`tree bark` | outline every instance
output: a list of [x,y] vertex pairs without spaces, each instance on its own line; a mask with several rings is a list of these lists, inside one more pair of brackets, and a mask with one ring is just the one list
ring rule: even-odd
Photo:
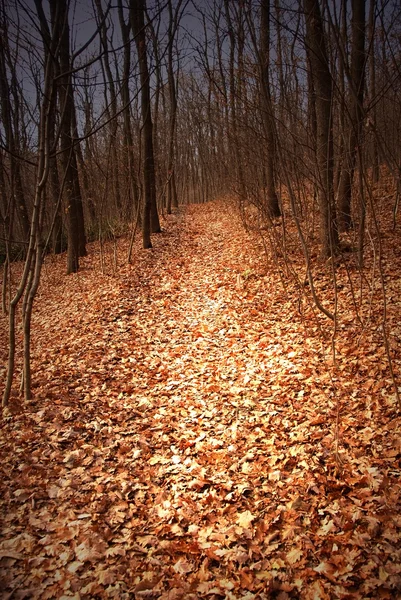
[[372,142],[372,179],[374,183],[378,183],[380,174],[379,167],[379,153],[376,133],[377,121],[376,98],[376,69],[375,46],[375,18],[376,0],[370,0],[369,17],[369,44],[370,48],[369,61],[369,68],[370,90],[369,89],[370,101],[372,103],[371,122],[373,131]]
[[10,175],[11,197],[15,203],[16,211],[20,225],[23,238],[25,241],[29,239],[30,222],[22,183],[22,179],[19,161],[17,155],[19,151],[15,139],[15,134],[13,122],[13,110],[11,100],[11,90],[7,75],[7,46],[8,42],[7,27],[3,18],[0,27],[0,101],[2,126],[4,130],[5,136],[6,149],[9,154],[10,168]]
[[275,146],[276,142],[275,137],[273,108],[270,90],[270,0],[261,0],[260,46],[261,95],[262,115],[266,141],[265,173],[266,179],[266,189],[267,211],[270,217],[279,217],[281,213],[278,198],[275,187]]
[[60,114],[61,123],[60,128],[60,148],[61,152],[60,159],[63,168],[64,180],[65,207],[67,218],[67,235],[68,239],[67,258],[67,273],[70,274],[79,271],[79,257],[84,255],[86,251],[85,245],[82,200],[80,191],[73,136],[72,135],[73,113],[74,106],[73,101],[73,90],[71,76],[68,15],[68,0],[59,0],[60,38],[59,54],[60,58],[59,96]]
[[[52,95],[48,100],[49,106],[47,124],[48,169],[50,188],[50,201],[52,249],[56,255],[64,251],[62,240],[62,222],[61,199],[62,193],[58,170],[56,151],[57,144],[56,139],[57,125],[56,120],[57,98],[57,86],[52,85]],[[45,60],[49,67],[50,71],[49,75],[53,80],[59,73],[59,65],[56,56],[51,56],[50,53],[52,46],[52,33],[47,20],[42,4],[42,0],[34,0],[37,14],[39,19],[40,29],[44,48]],[[57,31],[57,22],[58,18],[56,11],[52,11],[51,16],[52,20],[51,29]]]
[[121,203],[120,180],[118,164],[117,137],[118,130],[117,107],[117,96],[115,82],[115,78],[112,72],[109,57],[110,53],[111,41],[108,37],[107,33],[108,27],[102,5],[101,0],[94,0],[99,19],[100,39],[103,51],[101,60],[103,65],[105,81],[107,84],[104,89],[105,105],[106,103],[105,112],[109,121],[108,127],[109,131],[110,156],[111,164],[110,172],[115,203],[118,213],[121,214]]
[[57,158],[55,152],[55,133],[56,129],[55,110],[57,99],[55,94],[51,101],[51,109],[49,115],[49,129],[48,133],[49,139],[49,147],[51,151],[49,158],[49,171],[50,193],[51,201],[50,199],[51,212],[53,216],[52,247],[54,254],[60,254],[65,250],[63,242],[63,229],[61,203],[61,188],[57,162]]
[[316,95],[316,140],[317,146],[316,151],[318,171],[321,243],[322,255],[329,256],[336,252],[338,245],[338,234],[335,213],[333,186],[333,170],[334,162],[333,153],[332,94],[332,80],[328,61],[326,37],[323,25],[319,3],[315,0],[304,0],[304,7],[306,26],[306,49],[310,65],[314,91]]
[[[236,166],[236,176],[238,180],[238,192],[240,209],[242,210],[247,196],[246,189],[244,171],[242,160],[239,138],[237,111],[237,102],[235,68],[235,53],[237,38],[230,11],[230,4],[229,0],[224,0],[225,16],[227,24],[229,42],[229,83],[228,87],[229,91],[228,96],[229,111],[228,134],[232,151],[234,155],[234,163]],[[222,42],[219,40],[219,44]],[[221,46],[219,51],[221,52]]]
[[[16,326],[17,306],[23,296],[22,320],[24,339],[23,370],[24,395],[26,400],[31,399],[31,370],[30,359],[31,337],[31,318],[34,300],[38,289],[43,261],[43,246],[41,237],[41,217],[45,188],[49,172],[49,139],[48,135],[49,123],[49,115],[52,108],[51,99],[53,95],[54,75],[52,62],[58,37],[51,36],[50,51],[46,54],[45,63],[43,88],[43,95],[40,102],[40,113],[38,129],[37,167],[35,177],[35,189],[31,223],[29,234],[29,240],[24,267],[20,280],[14,295],[9,305],[9,350],[6,381],[3,399],[3,406],[8,406],[14,376],[16,348],[16,338],[17,330]],[[34,0],[40,14],[41,0]]]
[[173,47],[175,36],[179,23],[180,15],[180,11],[183,0],[178,0],[174,14],[173,13],[172,0],[169,0],[168,5],[169,16],[168,37],[168,80],[170,107],[169,124],[169,136],[168,165],[167,172],[168,180],[167,213],[171,213],[171,207],[178,207],[178,202],[176,185],[175,164],[175,152],[176,141],[175,137],[176,129],[177,103],[177,89],[176,91],[177,80],[174,75],[173,64]]
[[130,37],[131,25],[130,20],[125,23],[122,0],[118,0],[118,10],[120,26],[124,48],[122,73],[121,80],[121,95],[123,107],[123,122],[124,158],[126,162],[126,171],[128,175],[128,183],[132,207],[130,207],[129,214],[135,215],[137,213],[139,204],[138,183],[134,167],[135,162],[133,148],[133,139],[131,123],[131,112],[130,107],[131,101],[130,97],[129,82],[131,62],[131,50]]
[[144,248],[151,248],[152,245],[150,236],[151,232],[155,233],[160,231],[160,225],[157,212],[156,195],[155,168],[153,146],[153,128],[151,112],[150,87],[149,74],[148,68],[144,17],[145,11],[145,0],[130,0],[130,13],[132,28],[134,34],[138,56],[140,75],[143,148],[144,201],[142,231]]
[[345,159],[340,179],[338,197],[339,221],[341,228],[346,230],[352,227],[351,203],[352,193],[352,187],[358,148],[362,131],[364,111],[363,107],[365,72],[365,0],[351,0],[352,8],[352,38],[351,63],[349,87],[350,97],[348,130],[346,138]]

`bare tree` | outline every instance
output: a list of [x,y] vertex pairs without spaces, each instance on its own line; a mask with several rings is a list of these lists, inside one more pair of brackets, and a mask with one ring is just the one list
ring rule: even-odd
[[[54,71],[53,58],[55,54],[60,34],[54,26],[52,33],[49,49],[45,56],[43,95],[41,99],[38,135],[38,144],[36,177],[34,201],[29,236],[29,242],[22,274],[15,293],[9,304],[9,350],[6,383],[3,398],[3,406],[7,406],[9,402],[15,370],[16,338],[16,325],[17,307],[23,297],[22,318],[24,341],[23,368],[23,383],[25,399],[29,400],[31,396],[31,372],[30,357],[31,335],[31,319],[33,303],[39,284],[44,255],[41,217],[44,199],[44,192],[49,172],[49,157],[50,153],[48,132],[50,111],[53,106],[52,99],[54,91]],[[39,19],[43,14],[41,0],[35,0],[36,7],[39,13]],[[58,22],[59,11],[56,7],[54,24]],[[47,38],[45,43],[49,44],[49,40]]]
[[[25,241],[28,239],[30,223],[23,186],[20,162],[19,158],[20,148],[18,147],[17,140],[18,135],[15,129],[15,125],[18,121],[18,117],[13,113],[18,105],[17,92],[15,86],[18,79],[15,72],[15,64],[11,56],[8,38],[7,18],[5,11],[4,2],[0,9],[0,96],[1,118],[5,139],[5,148],[8,154],[10,165],[9,171],[10,175],[10,197],[12,200],[12,206],[11,210],[16,210],[20,226],[22,236]],[[11,82],[10,84],[8,74],[11,70]]]
[[338,236],[335,212],[333,182],[333,168],[334,164],[333,149],[333,124],[332,105],[333,101],[332,82],[328,59],[326,35],[324,29],[319,2],[315,0],[304,0],[303,4],[305,14],[306,30],[305,43],[311,69],[311,76],[315,95],[316,117],[316,150],[318,173],[320,220],[321,241],[322,255],[329,256],[336,252],[338,245]]
[[130,39],[131,25],[131,21],[128,16],[127,22],[125,19],[122,0],[118,0],[118,13],[121,32],[123,45],[123,65],[121,75],[120,93],[123,110],[123,128],[124,150],[124,159],[126,162],[126,172],[128,176],[128,186],[131,204],[129,213],[134,214],[138,211],[139,205],[138,183],[135,168],[135,161],[133,147],[133,137],[131,121],[131,98],[129,85],[131,66],[131,43]]
[[150,88],[149,73],[147,59],[146,37],[145,32],[145,0],[130,0],[130,15],[132,28],[135,38],[140,72],[141,94],[142,127],[143,135],[143,166],[144,188],[144,203],[142,225],[143,248],[152,248],[151,237],[151,232],[160,230],[160,225],[154,227],[153,219],[157,218],[155,168],[153,146],[153,129],[151,111]]
[[351,208],[352,186],[358,148],[363,124],[364,112],[363,106],[366,56],[365,51],[365,0],[351,0],[352,10],[352,20],[351,24],[352,30],[351,64],[349,74],[349,88],[348,129],[345,135],[346,142],[344,163],[341,173],[338,195],[339,224],[345,229],[349,229],[352,224]]
[[177,31],[182,13],[182,8],[183,0],[178,0],[173,12],[172,0],[168,0],[168,11],[169,15],[168,34],[168,62],[167,66],[168,74],[168,82],[170,106],[169,129],[168,158],[167,172],[168,182],[167,207],[167,214],[171,213],[171,207],[178,207],[175,167],[175,139],[177,108],[177,87],[178,77],[174,77],[173,53],[175,36]]
[[[375,13],[377,4],[375,0],[370,0],[368,23],[369,31],[369,94],[372,105],[370,113],[370,119],[373,131],[375,131],[377,126],[376,91],[376,65],[375,38],[376,26],[375,21],[376,17]],[[376,135],[372,135],[372,174],[373,182],[377,183],[380,175],[379,168],[379,157],[378,144]]]
[[[241,37],[237,35],[238,30],[241,26],[240,20],[243,14],[240,14],[237,23],[237,30],[232,17],[233,4],[231,6],[229,0],[224,0],[224,15],[226,20],[229,42],[229,55],[228,68],[229,72],[228,83],[229,113],[230,117],[228,134],[231,142],[230,144],[234,157],[234,163],[236,166],[236,174],[238,182],[238,192],[240,205],[244,204],[246,197],[246,189],[244,173],[244,166],[242,161],[241,150],[239,135],[239,117],[237,109],[237,80],[235,75],[236,61],[236,47]],[[240,5],[240,10],[242,13],[242,5]]]
[[276,143],[273,108],[270,89],[270,0],[261,0],[260,46],[261,97],[262,111],[266,145],[265,163],[266,183],[266,190],[267,210],[270,217],[278,217],[281,213],[275,186],[275,165],[276,161],[275,152],[275,147]]
[[59,0],[59,22],[54,23],[60,37],[59,56],[60,73],[58,79],[59,83],[60,127],[60,157],[63,170],[65,201],[65,209],[67,216],[67,231],[68,239],[67,262],[67,274],[77,272],[79,268],[79,257],[85,255],[85,236],[83,219],[82,200],[78,175],[78,171],[72,130],[74,105],[70,55],[68,0]]
[[112,29],[110,21],[106,20],[101,0],[94,0],[98,17],[98,25],[100,32],[101,50],[101,63],[104,73],[103,77],[106,84],[104,87],[105,111],[105,115],[108,122],[110,151],[110,175],[115,202],[118,211],[121,212],[120,175],[119,168],[117,137],[119,123],[117,117],[117,91],[115,83],[116,74],[112,70],[110,56],[113,51],[112,42],[113,34],[109,35],[109,29]]

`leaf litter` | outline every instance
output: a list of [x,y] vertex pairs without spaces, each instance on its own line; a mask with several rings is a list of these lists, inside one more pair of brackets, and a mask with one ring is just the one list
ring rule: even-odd
[[[400,420],[384,351],[377,338],[375,315],[357,340],[350,293],[339,294],[340,334],[337,340],[337,365],[330,365],[317,316],[308,308],[301,310],[297,291],[282,288],[276,269],[269,268],[259,240],[244,230],[231,203],[216,202],[192,207],[165,219],[163,235],[155,236],[153,250],[135,250],[135,263],[99,274],[99,245],[92,244],[80,274],[64,277],[62,258],[48,257],[34,313],[34,400],[23,407],[14,396],[9,413],[2,419],[0,502],[1,506],[0,593],[2,598],[145,598],[176,599],[392,598],[401,596]],[[396,287],[389,287],[394,299],[389,308],[394,366],[399,374],[400,354],[396,340],[400,311]],[[127,242],[119,239],[119,254],[125,253]]]

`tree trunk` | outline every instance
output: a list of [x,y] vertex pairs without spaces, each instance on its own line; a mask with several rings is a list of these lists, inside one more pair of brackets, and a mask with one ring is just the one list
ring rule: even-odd
[[337,143],[337,158],[335,168],[334,186],[338,197],[338,192],[339,188],[344,158],[345,138],[347,130],[346,124],[347,120],[346,107],[345,78],[346,64],[345,66],[346,57],[348,53],[347,48],[347,10],[348,0],[341,0],[341,24],[339,24],[339,37],[338,42],[342,48],[342,52],[339,52],[338,78],[339,112],[338,140]]
[[178,207],[178,202],[175,175],[175,136],[176,126],[177,104],[176,79],[174,76],[173,65],[173,45],[176,31],[178,27],[179,13],[183,0],[179,0],[175,9],[175,13],[173,16],[172,0],[169,0],[168,5],[169,16],[168,39],[168,82],[170,106],[169,125],[169,139],[167,175],[168,179],[167,212],[170,215],[172,207]]
[[[44,193],[49,171],[49,139],[48,135],[49,125],[49,115],[54,106],[50,101],[53,95],[54,75],[52,62],[57,42],[59,38],[52,35],[48,53],[46,54],[43,87],[43,95],[40,101],[40,113],[38,129],[37,167],[35,177],[35,189],[32,216],[29,235],[29,242],[23,271],[15,293],[9,305],[9,350],[6,383],[3,398],[3,406],[7,406],[10,397],[15,367],[16,343],[16,329],[17,306],[23,296],[22,320],[24,339],[23,372],[24,394],[26,400],[31,399],[31,377],[30,358],[31,336],[31,319],[33,304],[39,284],[43,257],[43,247],[41,239],[41,217]],[[35,4],[38,9],[39,14],[44,15],[41,11],[41,0],[35,0]]]
[[57,100],[55,96],[52,100],[52,105],[49,117],[49,146],[50,150],[49,163],[50,201],[53,231],[52,232],[52,249],[55,254],[61,254],[65,249],[63,243],[63,229],[62,222],[61,199],[62,194],[55,151],[55,128],[56,126],[54,113]]
[[128,175],[128,184],[132,206],[129,207],[129,214],[134,215],[137,213],[139,204],[138,184],[134,166],[133,139],[131,123],[129,79],[130,75],[131,57],[130,33],[131,27],[130,21],[125,22],[122,3],[122,0],[118,0],[118,7],[119,19],[124,49],[122,74],[121,79],[121,94],[123,109],[123,122],[124,158],[126,162],[126,171]]
[[[57,86],[52,85],[52,93],[48,100],[49,105],[47,121],[48,174],[50,186],[50,203],[52,248],[54,253],[58,254],[64,251],[63,241],[61,199],[62,193],[59,176],[56,153],[57,145],[56,137],[57,127],[56,119],[57,97]],[[39,19],[40,28],[45,54],[45,60],[49,66],[50,72],[49,76],[54,80],[59,74],[59,65],[55,56],[50,56],[50,51],[53,43],[52,30],[59,36],[59,29],[57,11],[53,10],[51,14],[52,24],[51,22],[52,31],[51,32],[42,4],[42,0],[34,0],[37,14]]]
[[27,241],[29,237],[30,224],[22,182],[20,166],[17,156],[19,149],[16,144],[15,139],[15,133],[13,123],[13,112],[11,100],[11,91],[7,76],[6,56],[8,40],[6,23],[5,21],[0,24],[0,99],[2,128],[4,129],[6,150],[9,154],[10,168],[10,195],[14,202],[19,221],[23,239]]
[[67,235],[68,239],[67,260],[67,274],[77,272],[79,268],[79,257],[85,255],[86,250],[85,245],[82,203],[79,184],[78,173],[72,134],[73,116],[73,90],[70,71],[71,70],[70,59],[68,15],[68,0],[59,0],[60,20],[60,40],[59,53],[60,59],[59,94],[60,116],[61,121],[60,128],[60,147],[61,153],[60,158],[63,169],[64,183],[65,207],[67,218]]
[[332,83],[326,46],[326,38],[319,3],[315,0],[304,0],[304,6],[306,25],[306,49],[308,56],[313,84],[313,88],[316,94],[316,141],[317,145],[316,152],[319,177],[319,196],[321,241],[322,255],[329,256],[336,252],[338,245],[338,233],[336,224],[333,187],[333,138],[332,115]]
[[260,46],[261,96],[262,113],[266,142],[265,172],[266,180],[266,187],[267,211],[270,217],[278,217],[281,213],[277,194],[275,188],[275,138],[273,108],[271,99],[270,86],[270,0],[261,0]]
[[363,106],[365,71],[365,0],[351,0],[352,8],[352,38],[351,61],[349,88],[350,92],[349,121],[348,130],[346,138],[345,159],[340,179],[338,196],[339,220],[341,228],[346,230],[352,227],[351,205],[352,191],[352,185],[356,162],[357,154],[363,123]]
[[[83,216],[83,200],[84,200],[87,206],[91,203],[87,200],[90,194],[90,188],[88,175],[83,154],[81,142],[79,140],[78,126],[77,121],[75,101],[73,96],[72,125],[72,137],[74,141],[74,148],[75,160],[77,167],[77,180],[79,187],[79,197]],[[83,239],[86,243],[86,237],[85,230],[83,227],[81,235],[81,244]],[[81,187],[79,175],[81,174],[82,185]],[[82,218],[82,223],[84,223],[84,218]],[[82,254],[79,256],[84,256],[87,254]],[[83,198],[82,197],[82,190],[83,192]]]
[[145,10],[145,0],[130,0],[130,12],[132,28],[135,38],[138,56],[140,74],[141,94],[142,130],[143,142],[143,165],[144,187],[144,201],[142,230],[143,238],[143,248],[152,248],[150,236],[151,231],[155,233],[160,231],[160,225],[157,212],[156,197],[155,168],[153,146],[153,129],[151,113],[150,87],[146,43],[144,16]]
[[240,208],[243,208],[247,196],[243,166],[239,138],[237,112],[237,102],[235,70],[235,50],[237,39],[230,12],[230,4],[229,0],[224,0],[225,14],[228,29],[229,47],[229,92],[228,96],[229,100],[229,111],[228,134],[232,151],[234,154],[234,163],[236,167],[236,176],[238,180],[238,191]]
[[102,57],[102,63],[104,71],[104,78],[107,83],[104,88],[105,104],[105,112],[109,121],[108,127],[109,131],[110,157],[111,164],[110,167],[110,172],[115,203],[119,215],[121,215],[121,204],[120,181],[118,164],[117,137],[118,130],[117,107],[117,96],[115,82],[115,77],[112,72],[110,64],[109,56],[113,49],[111,46],[111,39],[109,39],[107,34],[108,26],[102,6],[101,0],[94,0],[99,19],[100,37],[101,45],[103,50]]
[[370,0],[369,17],[369,44],[370,48],[369,61],[369,72],[370,88],[369,92],[372,109],[370,114],[371,124],[373,130],[372,143],[372,179],[375,184],[379,181],[379,155],[376,130],[377,124],[376,95],[376,75],[375,42],[375,18],[376,0]]

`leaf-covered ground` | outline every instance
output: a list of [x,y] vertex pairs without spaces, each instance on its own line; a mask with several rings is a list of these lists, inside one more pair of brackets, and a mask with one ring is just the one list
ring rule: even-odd
[[[231,204],[209,203],[168,218],[151,251],[135,250],[134,264],[125,265],[127,242],[118,241],[119,266],[113,265],[113,253],[104,256],[106,274],[101,275],[99,246],[94,243],[79,275],[64,276],[64,258],[48,257],[34,314],[34,400],[23,408],[16,397],[1,422],[0,505],[1,509],[0,598],[153,599],[306,599],[401,598],[400,432],[401,424],[384,348],[374,312],[374,296],[380,293],[373,282],[362,326],[355,317],[346,269],[338,272],[339,318],[336,336],[337,364],[331,364],[331,327],[326,318],[316,314],[297,290],[283,287],[275,268],[269,268],[258,240],[243,230]],[[397,375],[400,367],[400,336],[399,271],[388,275],[390,349]],[[332,308],[331,289],[323,273],[316,283],[321,299]]]

